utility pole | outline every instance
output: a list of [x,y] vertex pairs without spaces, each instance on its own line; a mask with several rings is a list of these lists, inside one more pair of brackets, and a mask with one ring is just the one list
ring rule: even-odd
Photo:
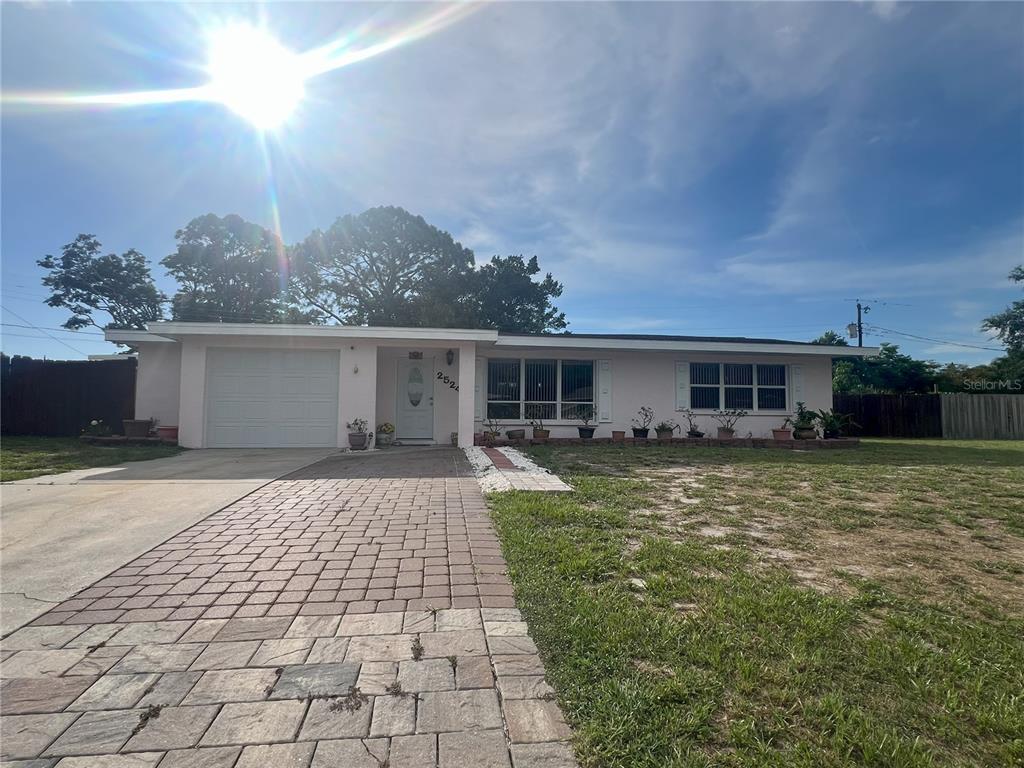
[[870,306],[862,304],[860,299],[856,299],[857,316],[856,323],[852,323],[847,326],[848,334],[851,338],[855,336],[858,341],[858,347],[863,347],[863,315],[870,311]]

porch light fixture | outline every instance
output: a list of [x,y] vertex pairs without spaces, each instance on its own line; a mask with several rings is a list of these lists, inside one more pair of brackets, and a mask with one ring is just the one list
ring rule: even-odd
[[455,353],[452,349],[448,349],[445,356],[448,365],[450,366],[453,364],[454,360]]

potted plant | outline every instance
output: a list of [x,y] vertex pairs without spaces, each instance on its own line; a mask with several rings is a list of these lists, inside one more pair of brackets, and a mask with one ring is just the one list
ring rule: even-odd
[[817,432],[815,428],[816,415],[806,407],[805,402],[797,402],[796,407],[796,413],[791,422],[793,429],[793,437],[798,440],[817,439]]
[[621,430],[612,430],[612,442],[624,442],[625,436],[625,431]]
[[823,435],[825,439],[832,439],[841,437],[846,430],[850,427],[857,427],[860,425],[853,421],[852,414],[838,413],[832,409],[826,410],[819,410],[815,418],[822,431]]
[[497,420],[492,418],[490,418],[484,421],[484,431],[483,435],[485,444],[492,445],[499,439],[501,434],[500,427]]
[[716,409],[713,418],[719,425],[717,432],[718,439],[733,439],[735,436],[735,425],[744,417],[748,415],[747,410],[737,409],[728,409],[724,410]]
[[526,407],[526,415],[529,420],[529,424],[532,428],[532,435],[534,439],[541,440],[547,440],[550,436],[550,429],[546,428],[543,421],[543,411],[540,405],[536,404],[528,404]]
[[632,429],[634,439],[647,439],[649,434],[649,429],[655,414],[653,407],[644,406],[639,409],[636,416],[632,421],[633,426]]
[[792,420],[788,417],[786,417],[779,428],[772,428],[772,435],[774,440],[779,441],[787,441],[793,439],[793,432],[791,428]]
[[156,431],[157,435],[161,440],[169,442],[177,442],[178,436],[178,427],[175,425],[164,425],[156,424]]
[[366,419],[361,418],[357,418],[347,424],[349,430],[348,439],[351,450],[364,450],[368,447],[368,442],[372,434],[367,432],[368,423]]
[[575,410],[574,418],[581,423],[578,427],[579,437],[584,440],[593,438],[596,428],[589,423],[593,420],[594,415],[592,406],[586,405],[580,405]]
[[376,445],[379,447],[385,447],[394,444],[395,428],[393,424],[385,422],[377,426],[377,430]]
[[675,431],[680,429],[679,425],[671,420],[663,420],[654,427],[658,440],[670,440],[672,437]]
[[686,418],[688,426],[687,433],[687,437],[692,438],[703,438],[705,433],[700,429],[695,415],[691,409],[686,409],[682,411],[683,416]]
[[153,425],[151,419],[126,419],[122,421],[125,437],[130,438],[144,438],[148,437]]
[[514,429],[506,429],[506,438],[510,440],[520,440],[525,439],[526,433],[525,428],[518,428]]
[[111,430],[109,426],[104,423],[102,419],[94,419],[83,429],[82,433],[83,437],[107,437],[111,435]]

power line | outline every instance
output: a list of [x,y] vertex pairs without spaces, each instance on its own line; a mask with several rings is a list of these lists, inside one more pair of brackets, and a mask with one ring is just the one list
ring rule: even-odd
[[874,331],[879,331],[916,340],[924,341],[974,349],[999,352],[1003,352],[1004,349],[966,343],[940,339],[919,335],[874,325],[870,325],[867,330]]
[[38,330],[50,338],[77,353],[84,356],[88,356],[88,353],[74,347],[61,339],[54,336],[44,329],[32,324],[26,319],[7,307],[2,308],[24,323],[28,323],[31,328]]
[[66,328],[34,326],[12,323],[0,322],[0,326],[6,326],[10,327],[43,329],[70,332],[74,333],[77,335],[91,335],[101,336],[105,335],[99,332],[85,331],[72,331]]
[[[4,332],[2,338],[14,337],[36,339],[43,339],[44,337],[36,335]],[[105,344],[110,343],[99,339],[81,339],[80,341],[87,343]],[[50,337],[60,341],[56,337]]]

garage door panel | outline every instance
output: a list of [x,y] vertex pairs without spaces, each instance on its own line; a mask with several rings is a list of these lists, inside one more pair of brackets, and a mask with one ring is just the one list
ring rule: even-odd
[[339,353],[334,351],[258,350],[214,349],[208,353],[207,410],[207,444],[211,447],[334,447],[337,443],[337,428]]

